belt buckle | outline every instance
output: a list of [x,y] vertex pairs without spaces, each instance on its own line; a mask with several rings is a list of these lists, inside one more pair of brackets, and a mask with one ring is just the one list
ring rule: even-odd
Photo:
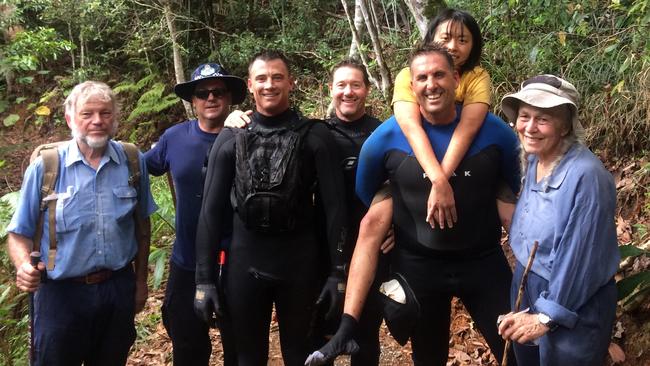
[[88,274],[89,275],[84,276],[84,283],[88,285],[91,285],[103,282],[109,278],[111,273],[109,271],[105,270],[101,270],[96,272]]
[[87,285],[91,285],[97,283],[97,281],[93,279],[97,273],[92,273],[90,274],[86,274],[88,275],[84,276],[84,283]]

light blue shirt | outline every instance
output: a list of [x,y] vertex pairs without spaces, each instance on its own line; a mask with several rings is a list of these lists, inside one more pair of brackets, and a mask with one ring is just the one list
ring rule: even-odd
[[534,241],[539,241],[539,246],[531,270],[548,281],[548,290],[541,293],[534,306],[537,310],[548,315],[556,322],[568,328],[573,328],[578,319],[577,312],[599,289],[610,281],[616,272],[620,261],[614,220],[616,203],[616,193],[613,178],[597,157],[583,145],[575,143],[568,151],[550,176],[536,183],[537,156],[529,156],[528,168],[522,192],[513,217],[509,242],[517,259],[525,268]]
[[[133,211],[139,199],[140,217],[147,218],[157,209],[149,188],[149,180],[144,160],[140,153],[140,186],[137,190],[128,184],[129,171],[127,156],[118,142],[110,141],[97,169],[92,168],[84,158],[74,140],[59,148],[60,168],[55,190],[58,197],[56,205],[56,221],[57,251],[54,270],[48,271],[48,277],[52,279],[62,279],[84,275],[102,269],[117,270],[127,265],[135,256],[137,249]],[[40,193],[43,171],[42,159],[38,158],[27,168],[23,182],[18,207],[7,230],[33,239],[39,214]],[[41,242],[42,259],[47,265],[47,250],[49,246],[49,227],[47,208],[44,214],[43,236]]]

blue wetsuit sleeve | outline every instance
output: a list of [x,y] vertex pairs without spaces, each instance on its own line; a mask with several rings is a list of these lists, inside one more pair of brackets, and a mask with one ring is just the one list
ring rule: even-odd
[[578,320],[577,311],[604,285],[610,281],[618,268],[619,256],[614,219],[616,199],[614,184],[611,176],[606,177],[607,172],[590,171],[584,173],[577,185],[576,191],[573,197],[568,197],[571,201],[572,206],[566,226],[563,231],[561,239],[551,253],[553,264],[549,279],[548,290],[541,293],[535,304],[537,311],[547,314],[557,323],[568,328],[573,328]]
[[230,193],[235,173],[234,133],[229,129],[224,129],[218,136],[210,152],[204,185],[203,198],[197,227],[196,244],[196,284],[215,283],[218,253],[221,248],[221,241],[229,235],[227,221],[232,219],[229,208],[230,202]]
[[502,139],[503,143],[502,166],[502,171],[506,182],[514,194],[516,194],[520,191],[521,179],[521,173],[519,161],[519,141],[515,134],[506,126],[506,130]]
[[167,141],[166,134],[163,134],[153,148],[146,152],[144,155],[149,173],[155,176],[159,176],[165,173],[169,170],[169,163],[167,159]]
[[356,177],[356,183],[355,188],[357,195],[366,206],[370,206],[372,200],[380,185],[388,178],[384,168],[384,162],[386,143],[385,123],[373,132],[363,145],[359,156]]

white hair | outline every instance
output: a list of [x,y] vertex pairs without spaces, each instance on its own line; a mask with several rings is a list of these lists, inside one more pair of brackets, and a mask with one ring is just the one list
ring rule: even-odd
[[75,86],[64,102],[65,113],[73,122],[75,117],[76,108],[79,101],[84,102],[90,99],[97,99],[103,102],[111,102],[113,109],[114,123],[117,123],[119,118],[120,106],[111,88],[106,83],[95,81],[86,81]]

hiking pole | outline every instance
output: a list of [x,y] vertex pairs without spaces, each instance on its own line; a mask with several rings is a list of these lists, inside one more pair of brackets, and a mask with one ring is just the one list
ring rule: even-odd
[[[529,255],[528,261],[522,276],[521,282],[519,287],[517,296],[515,304],[514,312],[518,312],[520,307],[529,271],[530,271],[538,246],[538,241],[535,241]],[[507,339],[505,344],[503,356],[501,366],[507,366],[508,362],[508,355],[509,349],[511,345],[511,340]]]
[[[29,365],[33,365],[35,353],[34,348],[34,292],[29,292],[29,334],[30,338],[29,361]],[[38,251],[34,251],[30,253],[30,262],[32,266],[36,269],[38,269],[38,264],[41,259],[41,253]]]

